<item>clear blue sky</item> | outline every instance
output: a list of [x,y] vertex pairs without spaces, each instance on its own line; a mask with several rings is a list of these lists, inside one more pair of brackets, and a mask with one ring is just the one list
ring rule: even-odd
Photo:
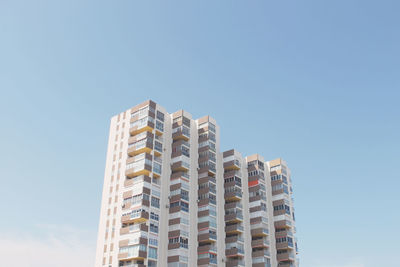
[[[400,29],[400,1],[341,0],[263,1],[145,1],[131,0],[109,1],[96,0],[38,1],[1,0],[0,5],[0,110],[1,118],[0,145],[1,184],[0,189],[0,238],[24,237],[47,243],[49,232],[61,226],[85,233],[89,248],[95,247],[109,122],[111,116],[147,99],[153,99],[171,112],[184,108],[196,118],[207,114],[215,117],[221,128],[222,149],[235,148],[245,154],[260,153],[267,159],[282,157],[288,161],[293,174],[301,267],[400,267],[395,257],[400,249],[399,175],[400,155]],[[87,255],[92,262],[95,255]]]

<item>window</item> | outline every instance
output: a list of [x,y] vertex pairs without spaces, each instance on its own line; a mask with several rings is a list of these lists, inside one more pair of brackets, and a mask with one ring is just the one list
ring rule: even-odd
[[161,164],[157,163],[158,162],[153,162],[153,172],[157,174],[161,174]]
[[181,201],[181,209],[184,211],[189,212],[189,204],[185,202]]
[[157,267],[157,262],[155,261],[148,260],[148,267]]
[[184,190],[181,190],[180,195],[181,193],[181,198],[185,200],[189,201],[189,192]]
[[188,248],[188,239],[183,237],[178,238],[180,239],[180,247],[184,248]]
[[157,233],[158,233],[158,224],[154,223],[150,223],[150,232]]
[[164,114],[162,112],[158,111],[157,112],[156,116],[157,118],[157,119],[163,122],[164,122]]
[[160,199],[157,198],[152,196],[151,199],[151,206],[154,207],[159,208],[160,206]]
[[190,150],[187,148],[183,146],[181,148],[182,154],[188,157],[190,157]]
[[159,215],[153,212],[151,212],[150,215],[150,217],[152,220],[159,221]]
[[150,238],[149,241],[149,245],[156,246],[158,246],[158,240],[154,238]]
[[183,125],[188,126],[186,127],[190,127],[190,119],[186,118],[187,117],[183,117]]
[[150,254],[148,255],[150,258],[157,259],[157,249],[155,248],[149,247],[148,253]]
[[157,120],[156,123],[156,129],[162,132],[163,132],[164,128],[162,127],[164,127],[162,122],[161,122]]
[[216,137],[215,134],[210,132],[209,135],[209,139],[215,142],[216,141]]
[[157,141],[155,141],[154,145],[156,146],[154,147],[156,151],[157,150],[158,152],[162,152],[162,143],[161,143]]
[[150,106],[146,106],[131,114],[131,118],[136,117],[134,116],[139,116],[139,118],[143,118],[141,117],[146,116],[148,115],[149,107]]

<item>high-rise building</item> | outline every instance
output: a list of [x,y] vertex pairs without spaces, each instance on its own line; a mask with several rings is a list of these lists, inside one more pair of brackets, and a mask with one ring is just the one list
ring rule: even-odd
[[245,157],[235,150],[220,152],[219,127],[214,119],[208,116],[193,120],[192,115],[182,110],[171,114],[159,105],[149,100],[111,118],[96,254],[95,267],[143,266],[174,267],[211,266],[298,267],[297,242],[294,236],[295,231],[290,171],[285,161],[278,159],[266,161],[258,154]]

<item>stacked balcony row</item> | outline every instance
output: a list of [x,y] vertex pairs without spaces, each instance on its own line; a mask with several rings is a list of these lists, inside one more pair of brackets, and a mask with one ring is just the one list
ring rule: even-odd
[[161,177],[162,165],[164,121],[164,114],[156,109],[156,103],[149,101],[132,109],[130,123],[126,165],[123,197],[121,223],[119,249],[118,260],[119,258],[119,266],[154,266],[157,260],[159,208],[160,202],[160,191],[153,186],[161,183],[157,180]]
[[241,170],[242,166],[241,162],[241,158],[234,150],[224,151],[223,153],[224,183],[224,198],[225,202],[224,207],[225,213],[224,217],[225,225],[225,247],[226,265],[227,267],[244,266],[244,256],[245,252],[244,249],[243,204],[243,190]]
[[199,139],[198,140],[198,195],[198,253],[197,266],[217,266],[217,212],[216,159],[216,127],[209,119],[209,117],[205,117],[199,121],[198,130]]
[[187,265],[188,259],[189,229],[190,231],[189,220],[189,195],[190,185],[189,181],[190,177],[190,133],[191,121],[182,111],[174,114],[172,128],[172,140],[171,165],[170,187],[169,202],[168,206],[169,210],[168,243],[168,259],[167,257],[168,266],[183,266]]
[[294,217],[293,208],[291,202],[291,196],[292,191],[290,181],[290,174],[286,166],[282,160],[278,159],[270,162],[270,172],[272,191],[274,198],[273,204],[274,212],[273,211],[275,231],[278,267],[294,266],[296,261],[295,256],[297,252],[297,245],[294,236]]
[[257,155],[255,155],[247,158],[248,183],[249,197],[251,237],[252,257],[252,267],[271,266],[270,244],[269,231],[269,226],[267,210],[267,187],[265,175],[265,167],[264,160]]

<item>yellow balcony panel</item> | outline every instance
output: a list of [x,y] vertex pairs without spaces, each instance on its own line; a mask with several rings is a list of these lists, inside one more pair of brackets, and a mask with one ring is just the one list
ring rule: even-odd
[[134,156],[139,154],[146,153],[150,154],[152,150],[153,147],[151,143],[146,143],[145,146],[138,147],[136,146],[129,147],[127,152],[129,156]]
[[149,219],[149,215],[148,212],[142,211],[141,212],[136,214],[132,216],[133,215],[126,215],[121,217],[121,222],[124,223],[141,223],[146,221]]
[[133,253],[135,254],[130,255],[127,253],[119,253],[118,255],[118,259],[122,261],[139,260],[143,260],[147,258],[147,253],[143,251],[139,251],[138,253]]
[[224,199],[227,201],[237,201],[241,200],[242,196],[241,192],[235,191],[237,192],[226,192],[224,195]]
[[126,176],[130,178],[131,178],[142,175],[146,176],[150,176],[151,170],[151,166],[147,165],[144,165],[143,168],[135,168],[127,169],[125,173]]
[[174,140],[183,140],[187,141],[189,140],[189,136],[185,134],[180,130],[172,134],[173,141]]
[[156,129],[155,132],[157,136],[162,136],[163,132],[159,131],[161,130]]
[[162,155],[161,152],[160,152],[156,150],[154,150],[154,156],[159,157]]
[[238,165],[239,163],[237,161],[233,160],[226,162],[223,164],[225,170],[240,170],[240,166]]
[[149,121],[146,124],[146,125],[140,127],[136,126],[130,128],[130,135],[132,136],[146,131],[151,132],[153,131],[154,127],[154,123],[153,123]]
[[189,171],[189,167],[191,167],[186,163],[182,161],[180,161],[173,163],[171,166],[171,170],[174,172],[180,171],[185,172]]

